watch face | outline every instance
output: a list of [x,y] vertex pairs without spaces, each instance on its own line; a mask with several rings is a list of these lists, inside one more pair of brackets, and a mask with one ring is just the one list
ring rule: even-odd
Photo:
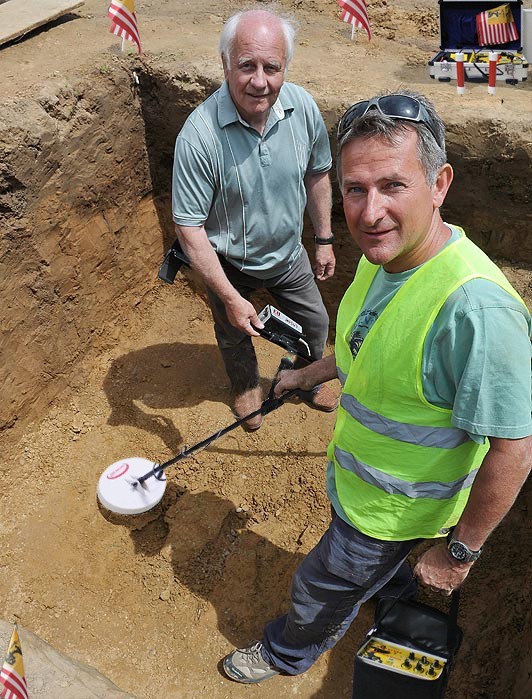
[[449,547],[449,551],[454,558],[459,561],[465,561],[469,559],[468,553],[464,546],[458,542],[453,542]]

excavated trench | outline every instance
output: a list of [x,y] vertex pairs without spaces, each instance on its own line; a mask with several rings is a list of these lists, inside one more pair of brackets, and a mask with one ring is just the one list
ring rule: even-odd
[[[216,351],[202,292],[190,275],[181,276],[174,287],[161,287],[154,277],[164,251],[173,240],[169,203],[174,138],[191,109],[218,86],[215,79],[185,71],[173,72],[145,62],[124,63],[108,71],[103,68],[85,80],[43,91],[39,99],[0,106],[0,220],[2,227],[0,266],[2,344],[0,426],[6,521],[0,555],[3,618],[16,618],[62,650],[99,668],[126,690],[141,697],[244,696],[240,687],[226,684],[215,671],[217,657],[258,632],[263,622],[284,609],[291,571],[325,526],[327,506],[323,492],[323,456],[333,420],[309,414],[300,406],[286,406],[258,436],[237,436],[189,462],[172,481],[163,505],[154,512],[126,523],[100,513],[93,498],[97,477],[106,465],[128,454],[166,456],[230,421],[226,383]],[[530,607],[527,593],[530,565],[522,545],[531,536],[529,488],[493,537],[463,594],[464,646],[448,692],[451,699],[523,698],[530,695]],[[445,219],[460,223],[489,254],[496,257],[528,303],[532,298],[530,152],[524,140],[498,123],[479,120],[449,127],[449,157],[458,175],[446,205]],[[329,658],[320,662],[311,679],[286,680],[299,697],[350,697],[351,652],[372,620],[370,609]],[[334,212],[339,269],[335,280],[322,289],[331,317],[354,271],[357,253],[346,232],[336,189]],[[262,344],[258,351],[266,375],[272,375],[280,355]],[[332,134],[336,112],[328,108],[327,124]],[[426,594],[425,601],[443,607],[443,602]]]

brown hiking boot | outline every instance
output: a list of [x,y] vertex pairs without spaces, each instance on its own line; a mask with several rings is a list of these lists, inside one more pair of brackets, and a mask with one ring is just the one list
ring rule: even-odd
[[[255,387],[235,396],[233,402],[233,413],[238,420],[259,409],[262,404],[262,392],[260,387]],[[261,426],[263,421],[263,416],[259,414],[250,419],[245,421],[242,425],[246,431],[251,432],[258,430]]]
[[333,392],[333,391],[324,384],[322,384],[309,391],[300,391],[299,395],[306,404],[313,408],[327,413],[332,412],[338,407],[338,397]]

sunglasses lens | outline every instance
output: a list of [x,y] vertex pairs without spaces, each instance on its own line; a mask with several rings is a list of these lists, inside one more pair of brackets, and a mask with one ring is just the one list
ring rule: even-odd
[[394,117],[412,119],[414,120],[418,118],[420,110],[420,105],[418,101],[406,95],[390,95],[379,98],[378,103],[380,110],[386,115]]
[[363,115],[365,112],[369,103],[367,100],[360,102],[355,104],[348,110],[350,119],[350,121]]
[[352,105],[345,113],[339,122],[338,131],[338,138],[341,138],[349,129],[354,119],[358,118],[364,114],[367,108],[369,102],[366,100]]

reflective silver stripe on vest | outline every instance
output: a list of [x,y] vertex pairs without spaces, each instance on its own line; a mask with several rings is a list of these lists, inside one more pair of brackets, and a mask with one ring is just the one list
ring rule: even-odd
[[340,404],[353,418],[372,431],[396,440],[421,446],[434,447],[445,449],[452,449],[470,440],[469,435],[465,431],[458,428],[414,425],[393,420],[371,410],[363,405],[350,394],[342,394]]
[[342,386],[344,386],[347,379],[347,374],[346,374],[340,370],[338,366],[336,367],[337,371],[338,379],[339,379]]
[[335,456],[340,466],[353,473],[365,482],[382,490],[391,495],[402,495],[413,499],[422,498],[429,498],[437,500],[443,500],[450,499],[462,490],[469,488],[473,483],[479,468],[456,480],[448,482],[433,481],[414,483],[398,478],[361,462],[351,454],[335,446]]

